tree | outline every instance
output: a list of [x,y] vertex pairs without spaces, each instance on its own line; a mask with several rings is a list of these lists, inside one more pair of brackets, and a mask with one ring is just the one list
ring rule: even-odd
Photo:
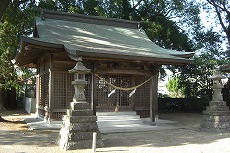
[[1,0],[0,3],[0,19],[1,19],[8,6],[10,3],[10,1],[8,0]]
[[[212,14],[213,11],[215,14],[215,20],[219,23],[217,23],[213,25],[219,24],[221,27],[223,32],[224,32],[226,36],[227,37],[223,38],[227,40],[227,48],[230,48],[230,4],[229,0],[205,0],[202,4],[205,10],[210,14]],[[227,50],[228,57],[230,57],[230,53],[229,49],[228,49]]]
[[[180,69],[182,78],[184,79],[184,83],[191,86],[193,89],[191,90],[193,96],[200,96],[202,91],[205,90],[210,90],[212,82],[209,78],[213,73],[218,66],[226,64],[229,61],[226,59],[226,55],[225,52],[220,50],[222,42],[221,39],[221,35],[217,33],[212,31],[212,29],[209,30],[197,31],[195,36],[194,39],[196,42],[195,46],[198,49],[194,57],[194,63],[190,64],[186,67]],[[191,83],[190,79],[194,79]]]
[[185,88],[186,87],[182,85],[180,76],[176,76],[172,78],[168,81],[168,82],[166,86],[168,90],[170,93],[170,97],[175,98],[179,98],[184,97]]
[[[2,19],[0,23],[0,64],[1,62],[0,69],[0,89],[1,94],[3,94],[0,101],[0,105],[1,109],[5,106],[7,106],[3,104],[4,98],[2,97],[5,97],[3,93],[7,93],[3,91],[5,90],[20,89],[20,85],[14,64],[12,61],[15,57],[17,52],[17,50],[19,47],[20,36],[23,35],[28,35],[32,33],[32,31],[34,16],[36,15],[36,11],[34,9],[35,3],[33,2],[28,1],[24,1],[24,3],[21,1],[15,1],[11,3],[10,3],[4,13],[2,17]],[[21,71],[24,72],[26,71]]]
[[217,19],[218,19],[221,26],[225,34],[226,34],[229,45],[230,45],[230,2],[227,0],[207,0],[208,3],[214,8],[216,15]]
[[[0,11],[1,22],[0,27],[0,50],[1,74],[0,79],[5,88],[8,88],[14,86],[18,86],[18,77],[13,64],[11,61],[14,57],[18,48],[20,35],[27,35],[31,34],[33,25],[34,16],[38,15],[40,9],[58,10],[73,13],[78,13],[90,15],[102,16],[140,21],[142,27],[152,41],[163,47],[181,51],[194,51],[201,48],[216,45],[213,50],[208,48],[212,52],[202,55],[201,59],[198,57],[194,58],[197,60],[196,64],[204,64],[203,59],[207,59],[207,63],[213,61],[211,56],[215,57],[219,54],[218,51],[219,36],[212,32],[212,30],[208,31],[204,31],[202,26],[200,24],[200,20],[199,15],[200,11],[197,3],[186,0],[150,0],[152,1],[144,0],[77,0],[42,0],[38,1],[32,0],[20,0],[8,1],[4,0],[0,1],[0,10],[3,12],[3,16]],[[183,75],[186,79],[193,75],[189,72],[195,72],[196,69],[199,70],[199,65],[191,65],[186,68],[178,68],[183,70]],[[197,76],[203,74],[199,72],[196,72]],[[1,9],[4,5],[6,9]],[[208,67],[204,65],[203,67]]]

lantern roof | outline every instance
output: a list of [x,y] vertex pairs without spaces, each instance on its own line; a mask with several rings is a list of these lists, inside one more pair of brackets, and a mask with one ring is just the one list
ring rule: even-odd
[[86,68],[83,64],[82,62],[82,58],[78,58],[78,61],[73,69],[69,70],[69,73],[76,73],[81,74],[90,73],[91,70]]

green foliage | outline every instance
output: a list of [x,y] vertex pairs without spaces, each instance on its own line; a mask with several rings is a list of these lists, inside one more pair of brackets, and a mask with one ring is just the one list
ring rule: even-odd
[[204,0],[206,1],[201,1],[200,3],[203,7],[206,12],[210,14],[212,13],[213,14],[214,12],[215,16],[214,19],[216,20],[216,24],[213,24],[213,26],[214,28],[217,24],[221,26],[222,30],[225,34],[225,37],[222,37],[227,40],[228,46],[230,46],[230,4],[229,0]]
[[20,4],[14,3],[10,4],[4,14],[0,23],[0,64],[1,62],[0,69],[0,78],[1,88],[4,88],[9,89],[13,87],[17,89],[20,89],[20,85],[18,82],[18,75],[16,71],[15,67],[12,61],[15,58],[17,51],[21,35],[27,35],[32,33],[33,21],[36,14],[36,12],[33,8],[33,3],[25,2],[27,3]]
[[191,95],[195,96],[200,97],[203,90],[207,90],[211,89],[210,85],[211,87],[212,82],[209,78],[213,73],[218,66],[226,64],[228,62],[226,58],[226,53],[222,50],[221,49],[221,37],[218,33],[214,32],[213,33],[212,29],[206,31],[202,30],[200,31],[196,31],[196,35],[194,37],[195,42],[194,46],[198,49],[194,57],[194,63],[192,63],[185,67],[181,68],[180,69],[181,73],[181,77],[183,77],[185,81],[185,82],[189,83],[189,79],[193,78],[196,81],[191,84],[191,82],[190,81],[191,90]]
[[[163,47],[181,51],[194,51],[205,47],[207,50],[201,52],[195,56],[194,63],[189,65],[186,67],[176,67],[181,71],[181,75],[173,79],[169,88],[174,92],[175,96],[183,96],[184,87],[189,84],[187,78],[195,78],[197,83],[193,84],[195,91],[196,92],[205,87],[209,86],[210,82],[207,78],[212,74],[214,68],[217,66],[225,63],[225,56],[224,52],[220,52],[221,36],[214,32],[213,29],[205,30],[200,23],[199,13],[200,15],[200,7],[194,1],[182,0],[153,0],[149,1],[137,0],[80,0],[41,0],[39,1],[29,0],[23,1],[12,1],[5,12],[0,24],[0,72],[0,79],[2,86],[9,88],[13,86],[17,86],[21,80],[31,77],[31,71],[27,69],[20,70],[20,77],[18,68],[16,69],[11,61],[14,58],[19,47],[20,35],[31,35],[33,26],[34,17],[39,15],[41,9],[56,10],[74,13],[78,13],[90,15],[102,16],[140,21],[142,27],[152,41]],[[170,66],[173,71],[177,68]]]
[[[196,7],[195,3],[189,3],[185,0],[154,0],[152,1],[145,1],[140,7],[137,11],[140,15],[140,19],[144,22],[143,26],[147,34],[152,41],[163,47],[181,51],[181,50],[190,51],[194,50],[192,42],[188,36],[189,36],[190,31],[194,31],[196,29],[195,25],[200,24],[199,15],[199,7]],[[191,25],[191,21],[196,21],[196,24],[192,23]]]
[[173,98],[180,98],[184,97],[185,87],[183,84],[183,78],[179,77],[180,76],[176,76],[172,78],[168,81],[168,82],[166,86],[170,94],[170,97]]

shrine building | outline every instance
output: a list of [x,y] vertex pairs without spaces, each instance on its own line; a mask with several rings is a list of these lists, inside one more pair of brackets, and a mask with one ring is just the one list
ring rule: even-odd
[[16,57],[16,64],[21,67],[31,67],[37,69],[36,82],[36,110],[40,117],[48,121],[59,120],[69,107],[69,103],[73,100],[74,88],[71,84],[75,77],[67,71],[74,67],[78,58],[82,57],[82,63],[92,72],[86,75],[86,79],[88,83],[85,90],[86,99],[90,104],[95,113],[98,111],[114,111],[116,107],[119,107],[119,111],[136,111],[140,114],[148,113],[147,114],[153,122],[158,110],[158,96],[157,92],[158,76],[158,71],[161,65],[185,65],[193,61],[191,58],[194,53],[171,50],[162,48],[151,41],[147,36],[144,30],[140,29],[140,22],[126,20],[93,16],[50,11],[43,11],[40,17],[35,18],[33,37],[21,36],[20,50]]

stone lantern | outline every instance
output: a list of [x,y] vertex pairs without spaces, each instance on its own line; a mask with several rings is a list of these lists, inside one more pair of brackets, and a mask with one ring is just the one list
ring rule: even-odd
[[203,116],[202,121],[200,127],[201,131],[211,132],[218,133],[229,133],[230,131],[230,114],[229,107],[227,106],[225,101],[223,101],[221,91],[223,87],[223,86],[220,80],[224,78],[220,73],[219,69],[217,69],[213,76],[212,76],[209,78],[214,80],[213,85],[212,84],[213,92],[212,101],[209,102],[209,106],[206,107],[206,110],[203,111]]
[[222,101],[223,99],[221,91],[224,86],[222,85],[221,80],[222,79],[226,78],[222,75],[220,73],[219,69],[217,69],[214,74],[214,75],[209,78],[210,79],[212,79],[214,81],[212,86],[211,86],[213,90],[212,102],[213,101]]
[[97,117],[93,114],[93,109],[92,111],[89,104],[86,100],[84,92],[84,89],[87,83],[85,79],[85,75],[91,71],[85,67],[82,62],[82,58],[78,58],[78,61],[76,65],[73,69],[69,70],[69,73],[74,73],[74,79],[72,82],[73,85],[75,90],[73,100],[70,104],[70,109],[67,109],[66,115],[63,116],[62,128],[61,129],[59,134],[59,138],[58,142],[61,148],[65,150],[85,149],[93,147],[92,146],[93,135],[97,134],[96,141],[96,146],[99,147],[103,147],[104,145],[101,139],[101,135],[96,121],[97,121]]
[[69,70],[69,73],[74,73],[74,81],[72,81],[72,85],[74,85],[75,93],[74,92],[73,102],[86,102],[86,100],[84,90],[87,83],[87,81],[85,79],[85,74],[90,73],[90,69],[88,69],[84,66],[82,62],[82,58],[78,58],[78,61],[76,65],[73,69]]

